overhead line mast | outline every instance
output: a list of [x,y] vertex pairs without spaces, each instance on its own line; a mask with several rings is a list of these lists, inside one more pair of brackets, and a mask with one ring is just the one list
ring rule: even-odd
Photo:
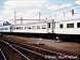
[[39,11],[39,22],[41,18],[41,13]]
[[16,25],[16,11],[14,9],[14,21]]

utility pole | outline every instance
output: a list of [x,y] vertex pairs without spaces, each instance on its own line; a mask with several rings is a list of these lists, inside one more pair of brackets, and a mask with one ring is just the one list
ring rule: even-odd
[[41,13],[39,11],[39,22],[41,18]]
[[16,25],[16,11],[14,9],[14,22]]
[[24,18],[20,17],[21,22],[21,26],[23,23],[23,19]]
[[63,19],[65,20],[66,19],[65,12],[64,10],[63,12]]
[[74,14],[74,9],[72,9],[72,12],[71,10],[72,13],[72,17]]

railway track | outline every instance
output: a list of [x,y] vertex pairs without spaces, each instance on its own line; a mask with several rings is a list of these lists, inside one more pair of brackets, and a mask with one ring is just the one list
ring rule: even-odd
[[[77,55],[75,54],[77,51],[73,53],[68,51],[64,51],[64,49],[60,50],[55,48],[55,47],[53,51],[49,49],[48,49],[48,47],[44,47],[44,44],[41,45],[38,45],[38,44],[28,44],[27,42],[25,45],[22,44],[21,43],[19,44],[19,43],[16,43],[17,40],[14,39],[13,41],[12,38],[11,39],[10,38],[6,38],[6,39],[0,42],[2,42],[8,46],[9,46],[9,48],[11,48],[11,49],[16,51],[19,53],[17,55],[22,55],[23,58],[27,57],[28,58],[32,60],[36,60],[37,59],[37,60],[70,60],[70,59],[79,60],[80,59],[80,55]],[[5,56],[6,53],[4,52],[4,50],[2,50],[4,54],[3,54],[4,55],[3,58],[7,56]],[[6,48],[5,50],[7,50],[7,48],[5,47]],[[9,39],[9,40],[8,40]],[[4,45],[3,45],[4,46]],[[72,50],[71,50],[72,51]],[[7,53],[8,54],[8,53]],[[15,60],[15,59],[14,59]]]
[[[64,60],[68,59],[66,60],[70,59],[74,59],[75,60],[80,58],[77,56],[76,56],[69,54],[62,53],[55,51],[53,51],[39,47],[39,46],[27,44],[28,45],[24,45],[12,42],[6,41],[0,41],[6,44],[11,48],[16,51],[25,58],[25,57],[27,57],[31,59],[32,60],[37,60],[35,59],[40,60]],[[26,58],[28,60],[30,59],[28,59]]]
[[[52,58],[49,58],[43,55],[39,52],[34,51],[36,50],[33,51],[33,49],[23,47],[22,45],[18,44],[14,44],[3,41],[0,41],[6,44],[13,49],[16,50],[16,49],[22,53],[26,56],[27,56],[32,60],[36,60],[34,59],[41,60],[50,60]],[[45,50],[46,54],[48,53],[46,52]]]
[[0,41],[0,48],[1,54],[0,55],[2,55],[2,58],[1,56],[0,60],[2,59],[3,60],[32,60],[26,56],[17,49],[13,47],[10,45],[8,45],[10,44],[4,41]]
[[[24,47],[21,49],[23,49],[27,50],[25,48],[27,48],[33,51],[35,51],[39,53],[40,53],[40,56],[41,54],[44,58],[49,59],[59,59],[57,60],[61,59],[65,59],[63,60],[68,59],[77,59],[78,57],[77,56],[72,54],[72,55],[69,53],[64,52],[62,53],[58,51],[54,50],[56,51],[53,51],[39,47],[40,46],[35,46],[28,44],[26,46],[22,45],[24,46],[21,45],[20,47]],[[20,46],[18,46],[18,47],[19,47]]]

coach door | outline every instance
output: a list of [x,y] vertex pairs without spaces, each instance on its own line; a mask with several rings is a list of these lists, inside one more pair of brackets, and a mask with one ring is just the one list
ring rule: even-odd
[[54,33],[55,25],[55,23],[53,19],[52,21],[52,33]]
[[12,26],[10,26],[10,32],[14,31],[13,30]]
[[51,23],[47,23],[47,29],[48,33],[51,33]]
[[47,29],[48,33],[54,33],[55,23],[53,19],[52,22],[47,23]]

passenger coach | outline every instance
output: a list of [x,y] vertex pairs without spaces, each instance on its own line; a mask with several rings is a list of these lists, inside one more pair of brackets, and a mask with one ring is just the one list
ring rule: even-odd
[[54,31],[59,38],[60,39],[62,39],[67,40],[65,39],[70,40],[75,40],[73,39],[78,40],[80,39],[80,19],[73,19],[71,20],[66,20],[55,22],[55,27]]
[[52,21],[42,21],[32,22],[25,24],[19,24],[13,25],[12,33],[13,32],[14,33],[23,34],[24,35],[25,34],[31,36],[36,36],[37,37],[38,36],[39,37],[52,38],[53,35],[52,35],[54,31],[53,32],[54,28],[54,20],[50,20]]
[[80,40],[80,19],[70,19],[72,20],[68,20],[56,21],[53,20],[43,21],[32,22],[25,24],[19,24],[11,25],[11,24],[7,22],[3,23],[2,27],[1,25],[0,28],[0,32],[3,33],[13,34],[22,35],[32,36],[39,37],[52,38],[56,39],[57,36],[59,38],[57,39],[68,41],[80,41],[79,38]]

